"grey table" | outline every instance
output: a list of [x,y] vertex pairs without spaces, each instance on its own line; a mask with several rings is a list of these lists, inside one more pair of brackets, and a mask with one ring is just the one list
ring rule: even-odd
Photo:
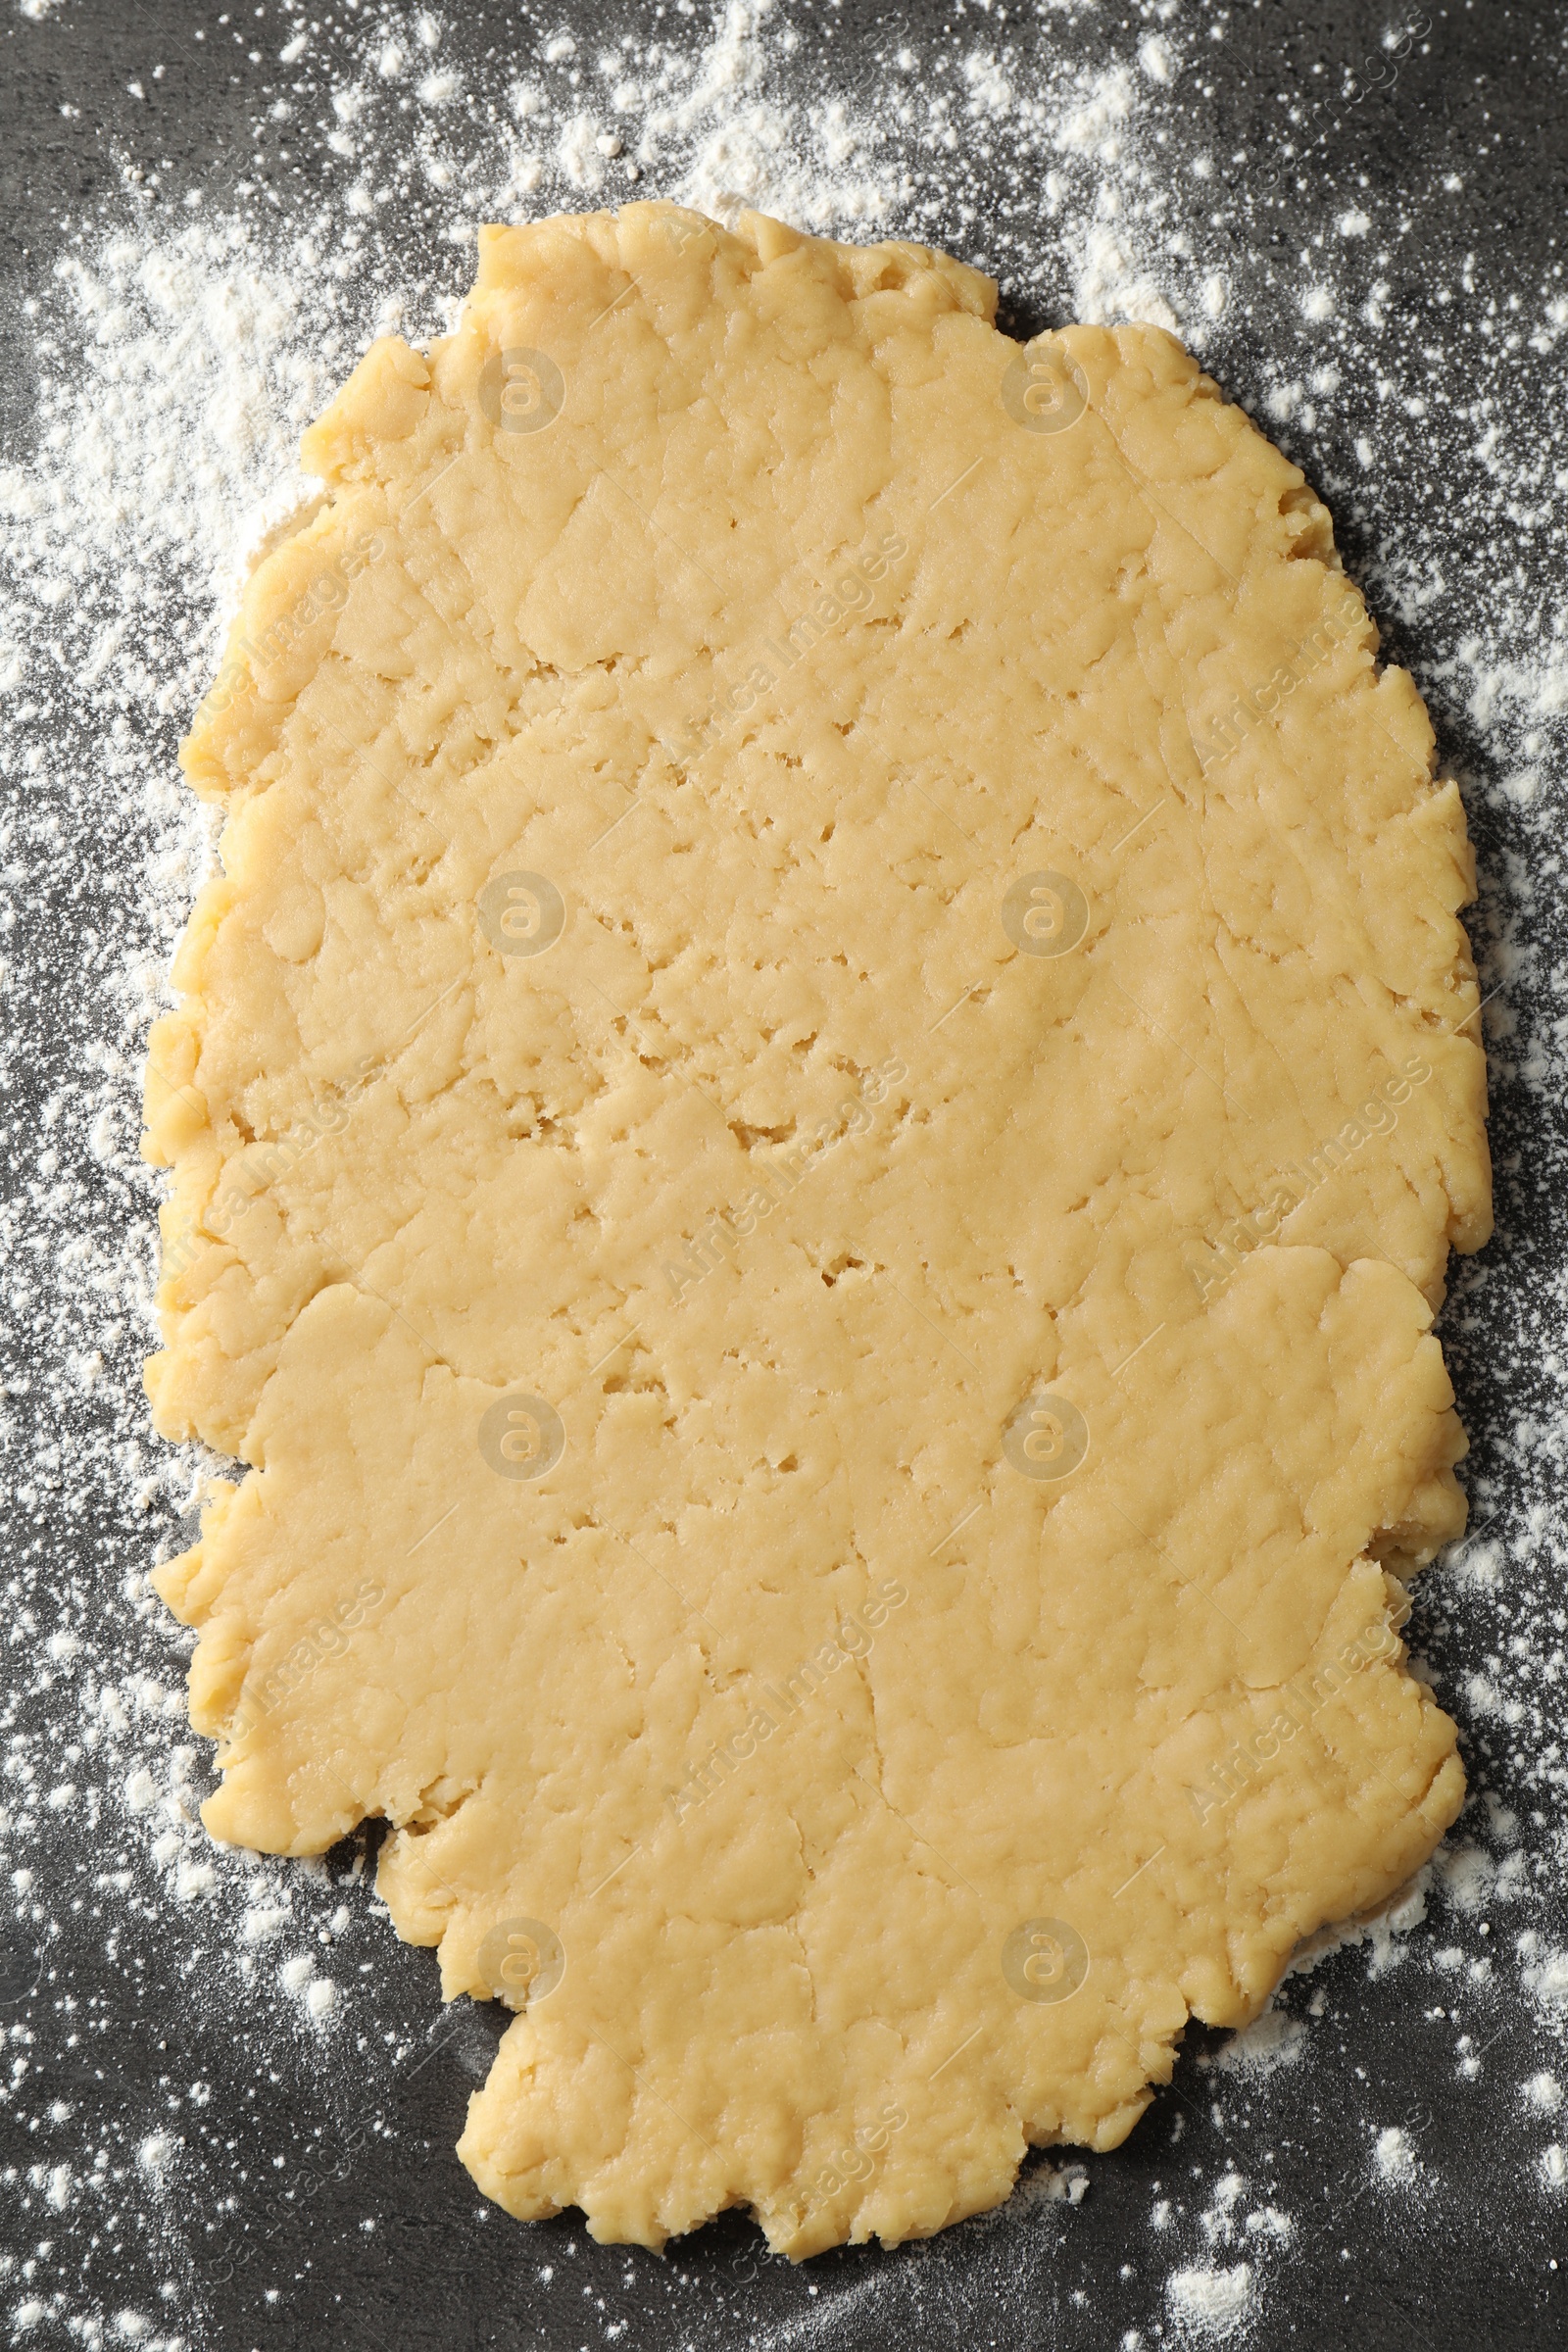
[[[1487,1840],[1500,1803],[1522,1824],[1527,1904],[1466,1913],[1441,1891],[1400,1967],[1370,1979],[1364,1953],[1342,1952],[1284,1994],[1288,2015],[1323,1999],[1303,2062],[1256,2081],[1211,2064],[1222,2037],[1193,2030],[1175,2081],[1120,2152],[1087,2160],[1083,2202],[1028,2200],[921,2248],[845,2251],[794,2272],[733,2216],[660,2258],[590,2243],[575,2215],[527,2230],[487,2215],[450,2151],[500,2021],[484,2009],[438,2014],[432,1961],[368,1923],[363,1843],[340,1848],[309,1903],[350,1906],[374,1968],[376,2013],[408,2045],[397,2066],[372,2048],[350,2122],[316,2082],[308,2047],[191,1977],[191,1925],[151,1903],[107,1912],[94,1887],[127,1843],[121,1815],[61,1814],[27,1859],[49,1882],[41,1926],[22,1897],[0,1915],[0,2014],[25,2066],[0,2116],[0,2244],[19,2265],[0,2278],[0,2311],[44,2306],[20,2341],[66,2345],[69,2316],[132,2308],[206,2352],[284,2345],[380,2348],[847,2346],[1114,2347],[1181,2336],[1162,2284],[1173,2264],[1204,2258],[1198,2215],[1230,2166],[1294,2217],[1288,2242],[1256,2250],[1255,2344],[1544,2346],[1568,2339],[1568,2199],[1541,2189],[1537,2155],[1548,2130],[1518,2098],[1527,2072],[1562,2066],[1562,2034],[1507,1955],[1520,1925],[1565,1941],[1558,1782],[1533,1760],[1555,1734],[1522,1681],[1523,1729],[1468,1703],[1467,1677],[1488,1652],[1506,1696],[1513,1635],[1539,1649],[1561,1635],[1559,1492],[1520,1422],[1552,1423],[1564,1307],[1561,1091],[1554,1081],[1564,902],[1555,866],[1562,719],[1478,712],[1457,647],[1488,625],[1499,588],[1541,616],[1521,654],[1538,649],[1563,592],[1561,359],[1527,336],[1558,249],[1568,176],[1566,21],[1552,6],[1448,5],[1388,76],[1380,10],[1314,3],[1182,12],[1182,38],[1225,30],[1159,115],[1174,158],[1213,155],[1187,213],[1239,290],[1204,350],[1205,364],[1323,486],[1394,656],[1414,669],[1466,792],[1483,883],[1471,923],[1488,992],[1499,1233],[1480,1266],[1460,1269],[1441,1327],[1473,1448],[1465,1474],[1502,1564],[1495,1587],[1456,1606],[1441,1570],[1419,1588],[1412,1633],[1460,1722],[1474,1793],[1461,1833]],[[11,5],[0,27],[0,422],[8,461],[26,463],[36,429],[34,350],[61,251],[115,212],[120,158],[142,164],[156,216],[228,202],[243,175],[286,218],[329,180],[334,159],[268,111],[286,83],[318,90],[351,17],[319,0],[319,31],[297,69],[277,64],[283,14],[153,0],[69,0],[34,22]],[[7,720],[14,973],[6,1022],[7,1182],[24,1229],[38,1169],[37,1106],[99,1035],[121,952],[151,939],[131,883],[136,841],[101,838],[77,796],[23,790],[25,744],[67,754],[90,720],[68,673],[46,709]],[[122,1582],[176,1537],[166,1502],[139,1516],[111,1482],[84,1495],[27,1466],[130,1408],[143,1336],[123,1328],[101,1380],[62,1429],[28,1418],[28,1389],[67,1306],[68,1273],[12,1262],[13,1501],[1,1527],[13,1666],[2,1728],[47,1747],[54,1697],[26,1673],[71,1570],[102,1597],[92,1640],[172,1678],[170,1633],[122,1609]],[[1386,370],[1279,415],[1277,355],[1297,333],[1300,261],[1357,190],[1385,216],[1424,207],[1381,274],[1401,322]],[[816,64],[865,100],[900,41],[956,61],[978,41],[1015,43],[1024,83],[1042,42],[1089,62],[1155,27],[1113,6],[1061,15],[792,3]],[[1045,192],[980,137],[958,195],[913,229],[997,271],[1016,330],[1071,315]],[[442,34],[474,93],[500,89],[510,56],[566,22],[587,45],[655,24],[653,11],[564,0],[559,19],[469,0]],[[116,2132],[194,2076],[214,2086],[208,2107],[182,2111],[178,2199],[191,2220],[184,2255]],[[49,2205],[46,2170],[83,2132],[115,2147],[124,2185],[112,2206]],[[1422,2167],[1421,2195],[1401,2202],[1367,2189],[1366,2112],[1403,2125]],[[54,1141],[106,1226],[145,1224],[148,1202],[63,1131]],[[375,231],[412,271],[462,291],[469,256],[428,246],[415,206]],[[1538,437],[1542,483],[1524,503],[1488,487],[1488,424]],[[1517,350],[1497,368],[1509,288],[1524,299]],[[671,9],[661,31],[695,46],[710,27]],[[180,713],[146,724],[172,763]],[[1532,802],[1507,785],[1527,759],[1542,774]],[[86,2019],[99,2034],[91,2063],[66,2037]],[[237,2208],[210,2234],[196,2223],[233,2192]],[[1491,1986],[1467,1972],[1490,1949],[1500,1958]],[[1438,209],[1428,195],[1444,171],[1460,182]],[[1461,1953],[1457,1974],[1434,1971],[1437,1945]]]

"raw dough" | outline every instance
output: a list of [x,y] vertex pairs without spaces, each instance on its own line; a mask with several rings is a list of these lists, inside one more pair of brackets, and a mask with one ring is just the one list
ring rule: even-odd
[[663,204],[481,234],[479,283],[457,331],[428,352],[378,342],[304,444],[326,502],[255,570],[225,666],[185,749],[191,783],[225,807],[224,874],[198,902],[150,1058],[149,1152],[172,1166],[155,1419],[253,1464],[158,1586],[199,1639],[191,1721],[221,1743],[217,1837],[302,1855],[386,1814],[379,1886],[405,1938],[439,1945],[443,1986],[518,2006],[460,2148],[478,2183],[519,2217],[581,2205],[597,2236],[654,2243],[739,2203],[789,2252],[931,2231],[1006,2196],[1028,2143],[1117,2144],[1166,2078],[1186,2019],[1250,2020],[1302,1937],[1388,1895],[1428,1856],[1462,1796],[1452,1726],[1401,1663],[1402,1579],[1461,1528],[1460,1435],[1432,1321],[1449,1247],[1477,1248],[1490,1228],[1476,984],[1456,911],[1473,890],[1463,817],[1409,676],[1388,668],[1304,479],[1157,329],[1075,327],[1021,351],[993,330],[993,285],[939,253],[812,241],[752,215],[732,234]]

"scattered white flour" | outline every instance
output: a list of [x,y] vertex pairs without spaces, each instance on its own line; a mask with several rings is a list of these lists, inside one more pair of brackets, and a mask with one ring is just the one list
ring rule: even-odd
[[1378,2132],[1373,2151],[1373,2163],[1377,2174],[1384,2181],[1403,2184],[1413,2181],[1416,2176],[1416,2161],[1405,2132],[1399,2126],[1385,2128]]
[[1292,2066],[1299,2059],[1309,2039],[1304,2022],[1273,2000],[1250,2027],[1230,2036],[1211,2062],[1213,2066],[1227,2073],[1245,2073],[1263,2078],[1280,2068]]
[[[157,1181],[136,1155],[139,1055],[214,836],[177,781],[173,749],[212,670],[247,560],[310,490],[295,469],[296,437],[374,333],[439,331],[467,284],[475,222],[667,194],[728,219],[749,203],[822,231],[929,237],[998,274],[1010,320],[1144,318],[1176,328],[1307,469],[1459,766],[1477,837],[1500,1242],[1455,1277],[1443,1334],[1472,1431],[1473,1534],[1419,1589],[1419,1669],[1463,1725],[1475,1795],[1442,1861],[1376,1918],[1314,1937],[1261,2020],[1182,2075],[1140,2131],[1156,2154],[1137,2290],[1084,2267],[1082,2205],[1100,2160],[1036,2165],[989,2230],[1018,2230],[1083,2310],[1145,2296],[1127,2344],[1241,2336],[1293,2275],[1418,2183],[1432,2215],[1469,2210],[1478,2183],[1543,2207],[1568,2184],[1557,2116],[1568,2058],[1562,1489],[1568,1277],[1544,1203],[1568,1192],[1559,1107],[1568,1025],[1560,808],[1568,685],[1562,264],[1484,265],[1470,248],[1463,161],[1446,149],[1392,199],[1354,171],[1276,200],[1203,80],[1218,44],[1253,39],[1245,17],[1180,4],[956,12],[939,30],[851,35],[825,12],[733,5],[705,24],[689,1],[480,49],[460,17],[353,1],[322,19],[276,5],[214,22],[242,90],[250,174],[186,186],[147,141],[90,214],[39,228],[59,257],[18,322],[38,375],[33,448],[0,467],[3,860],[22,917],[3,934],[16,1189],[0,1209],[0,1268],[14,1343],[4,1376],[9,1640],[25,1667],[0,1710],[0,2039],[1,2193],[0,2304],[20,2341],[190,2352],[209,2340],[211,2220],[254,2248],[258,2341],[270,2297],[292,2293],[309,2234],[294,2199],[326,2146],[371,2205],[411,2128],[396,2103],[412,2082],[482,2076],[492,2035],[472,2010],[434,2020],[428,1961],[397,1946],[362,1884],[366,1847],[301,1864],[214,1849],[197,1820],[210,1763],[184,1727],[184,1637],[146,1589],[152,1557],[188,1542],[202,1481],[226,1466],[152,1439],[137,1381],[150,1343]],[[765,2273],[786,2321],[758,2323],[746,2276],[698,2251],[656,2274],[692,2347],[827,2343],[871,2288],[856,2270]],[[874,2277],[919,2337],[970,2328],[963,2230]],[[1448,2135],[1407,2115],[1400,2058],[1371,2081],[1344,2036],[1347,2020],[1378,2000],[1419,2015],[1425,2106],[1462,2119]],[[145,1984],[179,1988],[195,2024],[138,2091],[122,2086],[113,2056]],[[563,2228],[519,2251],[532,2302],[577,2343],[588,2252]],[[1518,2125],[1447,2205],[1440,2147],[1463,2144],[1474,2085],[1496,2081]],[[1346,2204],[1291,2208],[1271,2149],[1287,2114]],[[63,0],[20,0],[16,43],[69,33]],[[1311,124],[1293,99],[1266,151],[1288,177]],[[150,19],[133,98],[164,86]],[[997,2323],[1024,2341],[1023,2302]]]
[[1228,2268],[1186,2268],[1172,2273],[1166,2283],[1166,2293],[1173,2317],[1188,2335],[1222,2341],[1235,2335],[1248,2316],[1251,2297],[1252,2275],[1250,2266],[1244,2262]]

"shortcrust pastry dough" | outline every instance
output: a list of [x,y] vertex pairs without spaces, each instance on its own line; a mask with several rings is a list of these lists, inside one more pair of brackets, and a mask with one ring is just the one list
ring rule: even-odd
[[443,1986],[518,2007],[460,2147],[481,2188],[519,2217],[580,2205],[596,2235],[654,2243],[739,2204],[788,2252],[928,2232],[1004,2198],[1030,2143],[1117,2144],[1169,2072],[1185,2020],[1250,2020],[1302,1936],[1381,1900],[1425,1859],[1461,1802],[1452,1726],[1401,1662],[1402,1580],[1461,1528],[1460,1433],[1432,1322],[1448,1252],[1487,1238],[1489,1191],[1464,819],[1410,678],[1389,667],[1304,479],[1157,329],[1072,327],[1022,352],[993,328],[993,285],[936,252],[815,242],[753,215],[732,232],[658,204],[481,234],[478,285],[452,336],[374,345],[304,444],[325,499],[254,571],[223,669],[184,750],[190,782],[226,808],[222,877],[201,894],[150,1054],[148,1154],[170,1166],[155,1421],[251,1464],[158,1588],[199,1636],[190,1715],[220,1746],[216,1837],[302,1855],[386,1815],[378,1885],[405,1938],[439,1945]]

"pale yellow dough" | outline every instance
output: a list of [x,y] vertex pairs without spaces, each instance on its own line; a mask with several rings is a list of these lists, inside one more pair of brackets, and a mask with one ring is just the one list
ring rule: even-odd
[[460,2146],[483,2191],[523,2218],[580,2205],[597,2236],[655,2244],[739,2204],[788,2252],[929,2232],[1004,2198],[1031,2142],[1115,2146],[1167,2077],[1186,2019],[1250,2020],[1303,1936],[1380,1901],[1425,1860],[1461,1802],[1452,1726],[1403,1665],[1400,1580],[1461,1528],[1460,1435],[1432,1321],[1448,1251],[1486,1239],[1490,1197],[1463,816],[1409,677],[1375,664],[1376,638],[1305,482],[1163,331],[1075,326],[1019,359],[979,274],[914,246],[841,247],[748,215],[732,234],[662,204],[481,234],[478,287],[451,337],[375,344],[304,444],[325,501],[255,569],[223,672],[185,748],[192,785],[226,808],[223,869],[196,906],[149,1061],[149,1154],[172,1165],[155,1420],[251,1464],[158,1585],[199,1639],[190,1716],[220,1743],[216,1837],[302,1855],[387,1815],[379,1885],[404,1937],[440,1946],[443,1988],[520,2003]]

